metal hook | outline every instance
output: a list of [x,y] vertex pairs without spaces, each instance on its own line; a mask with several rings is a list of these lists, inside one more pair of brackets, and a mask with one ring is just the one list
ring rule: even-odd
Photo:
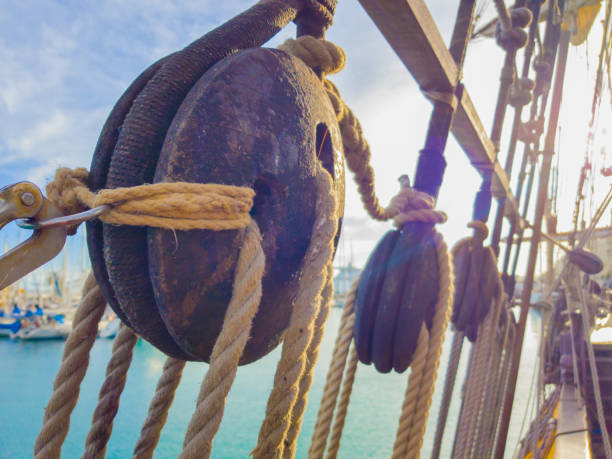
[[[67,235],[67,229],[63,226],[36,228],[32,236],[0,257],[0,290],[1,290],[33,271],[56,256],[63,248]],[[20,182],[0,189],[0,229],[12,221],[22,218],[29,218],[33,223],[47,221],[62,216],[61,211],[50,201],[45,198],[39,188],[31,182]]]

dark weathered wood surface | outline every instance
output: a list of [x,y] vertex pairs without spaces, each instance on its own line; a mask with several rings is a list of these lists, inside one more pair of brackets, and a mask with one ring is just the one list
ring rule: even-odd
[[[190,92],[177,113],[167,135],[156,171],[155,181],[180,181],[227,184],[254,188],[257,194],[251,214],[258,224],[263,237],[262,245],[266,256],[266,271],[263,282],[263,297],[240,363],[248,363],[266,354],[278,344],[288,323],[301,274],[303,258],[312,237],[317,195],[313,182],[318,165],[317,156],[334,177],[336,192],[340,198],[339,207],[343,209],[344,179],[341,138],[333,109],[322,85],[314,73],[299,60],[281,51],[260,48],[241,52],[224,60],[208,71]],[[207,360],[220,330],[231,295],[235,267],[243,237],[243,231],[173,231],[149,228],[149,266],[158,308],[171,334],[184,350],[198,359]]]

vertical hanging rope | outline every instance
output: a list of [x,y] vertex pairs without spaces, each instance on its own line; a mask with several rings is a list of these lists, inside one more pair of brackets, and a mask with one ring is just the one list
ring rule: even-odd
[[98,324],[106,306],[106,302],[91,272],[84,283],[81,303],[75,314],[72,330],[65,344],[60,368],[54,382],[52,395],[45,411],[42,428],[36,440],[34,451],[35,458],[39,459],[60,458],[61,447],[69,429],[70,417],[79,396],[80,385],[85,375],[89,361],[89,353],[96,339],[98,330]]
[[331,459],[335,459],[337,455],[340,446],[340,442],[344,426],[355,377],[358,361],[358,357],[355,345],[351,346],[350,355],[343,379],[342,389],[338,403],[328,449],[327,458]]
[[137,335],[128,327],[122,323],[113,344],[112,354],[107,366],[105,380],[100,390],[98,403],[95,409],[90,430],[87,436],[83,458],[92,459],[104,459],[107,444],[112,431],[114,418],[118,410],[120,397],[125,385],[127,373],[133,354],[133,349],[138,339]]
[[[476,451],[480,451],[484,452],[489,450],[495,433],[497,411],[496,407],[502,387],[502,377],[505,358],[505,350],[508,343],[510,324],[509,318],[506,318],[503,329],[502,334],[499,338],[495,356],[495,363],[492,368],[493,376],[493,381],[489,383],[487,397],[485,404],[485,417],[483,421],[483,426],[479,434],[479,442]],[[507,315],[508,311],[502,307],[501,314]]]
[[220,333],[212,350],[209,367],[201,387],[196,408],[188,427],[184,442],[181,458],[208,458],[211,452],[212,442],[221,422],[226,398],[236,374],[238,362],[249,337],[253,317],[257,311],[262,294],[261,283],[265,266],[265,259],[261,243],[261,235],[256,224],[253,220],[245,231],[244,243],[239,255],[231,298]]
[[499,295],[482,324],[482,331],[478,333],[478,337],[475,345],[472,349],[472,364],[469,369],[468,374],[469,379],[464,397],[464,404],[459,421],[459,427],[456,433],[453,451],[453,457],[470,457],[474,444],[482,412],[487,382],[489,378],[492,346],[496,332],[503,296],[503,289],[498,285]]
[[500,386],[500,392],[494,409],[496,414],[494,429],[494,433],[492,436],[491,448],[488,455],[492,455],[495,450],[501,421],[500,415],[501,411],[501,406],[503,402],[508,384],[508,378],[510,365],[512,357],[512,351],[514,344],[514,339],[516,332],[516,327],[512,313],[508,309],[507,311],[509,323],[508,342],[504,349],[504,358]]
[[392,455],[392,459],[399,459],[407,457],[407,444],[409,440],[409,436],[412,425],[412,413],[414,413],[424,367],[426,363],[427,345],[429,337],[426,326],[423,322],[418,339],[418,344],[411,365],[411,371],[408,384],[404,398],[394,446]]
[[133,458],[140,459],[151,459],[160,437],[161,431],[166,421],[169,409],[174,398],[176,389],[178,387],[186,362],[169,356],[166,360],[162,373],[157,385],[155,394],[150,403],[147,417],[141,430],[140,436],[134,450]]
[[[452,311],[452,300],[454,293],[454,279],[452,266],[447,245],[437,232],[434,239],[436,247],[438,263],[440,274],[439,293],[434,315],[433,324],[426,347],[424,365],[417,361],[421,342],[416,349],[408,386],[400,420],[392,457],[402,457],[409,458],[418,457],[421,449],[438,370],[444,337]],[[418,376],[418,369],[422,364],[422,375],[414,386],[417,389],[411,389],[413,376]],[[420,342],[424,333],[424,327],[419,337]],[[410,404],[415,407],[409,412]],[[413,402],[411,393],[415,393]],[[408,433],[405,428],[409,428]]]
[[438,415],[438,420],[433,445],[433,450],[431,456],[432,459],[438,459],[440,454],[440,450],[446,424],[449,409],[454,388],[458,368],[463,344],[464,333],[457,331],[454,334],[451,349],[441,403]]
[[290,322],[283,344],[281,358],[277,366],[273,388],[268,400],[265,418],[260,429],[258,443],[252,454],[257,458],[280,458],[283,454],[284,443],[291,420],[291,413],[298,395],[299,384],[306,365],[307,351],[314,333],[314,324],[320,307],[322,291],[324,287],[328,265],[331,261],[333,250],[333,240],[337,231],[336,202],[332,189],[331,177],[324,169],[320,168],[315,178],[318,191],[317,195],[316,216],[312,239],[304,260],[304,270],[297,293]]
[[354,311],[354,302],[359,279],[357,279],[353,284],[347,296],[347,299],[343,307],[343,311],[329,369],[328,371],[321,401],[317,415],[315,426],[308,453],[308,458],[319,458],[323,457],[337,400],[341,385],[349,351],[349,347],[352,341],[355,318]]
[[[494,402],[495,393],[499,385],[498,377],[504,341],[505,330],[496,325],[496,329],[493,333],[488,366],[486,384],[481,401],[480,411],[475,430],[475,436],[473,446],[472,453],[475,454],[485,451],[487,441],[490,437],[490,428],[493,423],[491,417],[493,413],[492,406]],[[499,311],[497,314],[497,324],[499,324],[500,313],[503,313],[503,299],[499,304]]]
[[326,285],[322,293],[321,307],[315,323],[315,327],[313,336],[307,352],[307,357],[306,366],[300,382],[298,395],[295,406],[292,411],[291,422],[285,442],[283,457],[289,459],[294,457],[297,444],[297,440],[302,424],[302,417],[305,410],[308,398],[308,393],[312,384],[314,367],[318,357],[319,346],[322,340],[324,332],[325,324],[330,313],[331,301],[333,297],[333,267],[330,262],[328,268]]

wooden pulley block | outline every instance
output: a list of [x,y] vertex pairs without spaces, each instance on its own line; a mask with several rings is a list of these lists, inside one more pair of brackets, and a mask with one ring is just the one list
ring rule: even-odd
[[[256,194],[251,214],[262,234],[262,245],[266,259],[262,298],[240,364],[246,364],[264,356],[278,345],[289,321],[306,251],[311,241],[317,197],[314,179],[321,165],[332,175],[341,219],[344,205],[344,169],[341,137],[334,110],[319,78],[300,60],[282,51],[262,48],[241,51],[221,60],[204,73],[188,93],[173,117],[154,169],[153,182],[177,182],[215,183],[253,188]],[[135,252],[116,236],[117,231],[132,232],[134,228],[103,226],[103,260],[114,295],[114,306],[136,332],[168,354],[191,360],[208,361],[231,297],[234,273],[244,234],[242,230],[211,231],[207,230],[175,231],[156,228],[136,228],[145,236],[137,241],[144,257],[134,261]],[[148,294],[135,294],[132,283],[148,282]],[[138,157],[122,159],[124,168],[137,167]],[[113,154],[115,174],[122,174]]]
[[490,247],[483,247],[481,243],[475,242],[472,238],[461,242],[459,246],[453,252],[453,259],[455,278],[455,290],[452,316],[451,320],[457,330],[463,332],[470,341],[474,342],[477,337],[478,327],[486,316],[494,299],[499,293],[499,276],[495,256]]
[[423,322],[431,330],[439,288],[439,270],[433,230],[431,225],[419,223],[408,223],[400,230],[389,231],[379,243],[371,255],[361,275],[356,295],[355,306],[356,315],[355,330],[355,343],[359,360],[367,365],[372,363],[380,373],[388,373],[393,369],[400,373],[406,370],[412,361]]

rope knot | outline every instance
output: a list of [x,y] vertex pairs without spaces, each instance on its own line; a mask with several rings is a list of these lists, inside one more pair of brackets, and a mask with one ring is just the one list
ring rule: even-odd
[[321,39],[317,39],[309,35],[304,35],[295,39],[288,39],[277,48],[301,59],[305,63],[314,70],[320,70],[323,75],[336,73],[340,71],[344,68],[346,61],[346,56],[343,50],[338,46],[328,41]]
[[474,230],[474,238],[482,242],[488,237],[489,231],[487,225],[483,221],[475,220],[467,224],[467,228],[468,227]]
[[410,186],[407,176],[400,177],[401,190],[392,200],[386,210],[387,214],[394,220],[394,226],[401,228],[405,223],[412,222],[423,222],[435,224],[446,222],[447,218],[446,214],[441,211],[434,210],[435,200],[432,196],[428,194],[415,189]]
[[496,41],[498,45],[508,52],[515,51],[523,47],[527,44],[529,37],[529,33],[522,29],[526,27],[530,24],[533,17],[531,11],[526,8],[522,7],[512,9],[510,13],[511,25],[513,26],[509,28],[504,27],[503,21],[498,21],[495,32]]
[[533,80],[526,78],[520,78],[514,82],[510,88],[509,98],[509,102],[513,107],[518,108],[522,107],[528,104],[532,101],[533,97],[533,91],[535,84]]
[[88,171],[84,168],[71,169],[67,168],[57,168],[54,179],[46,186],[46,192],[48,199],[58,206],[64,214],[72,214],[81,212],[87,209],[87,206],[81,202],[78,196],[77,189],[82,187],[86,187],[89,175]]

